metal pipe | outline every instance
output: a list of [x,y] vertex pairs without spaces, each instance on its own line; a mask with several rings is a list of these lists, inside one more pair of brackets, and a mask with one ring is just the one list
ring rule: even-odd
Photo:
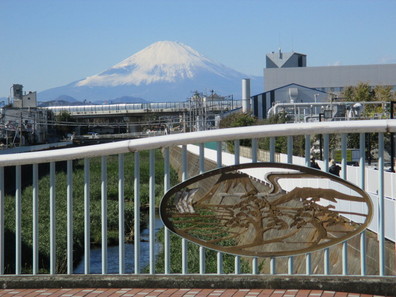
[[384,133],[378,133],[378,169],[379,173],[378,178],[378,229],[379,251],[379,273],[381,277],[385,275],[385,228],[384,218],[385,214],[384,193]]
[[15,187],[16,185],[15,196],[15,274],[17,275],[21,274],[21,233],[22,232],[21,227],[22,229],[21,221],[22,209],[21,205],[22,201],[22,197],[21,190],[22,192],[21,179],[21,166],[16,166]]
[[73,165],[73,161],[68,159],[67,164],[67,274],[73,274],[73,264],[74,266],[73,259]]
[[[187,274],[188,272],[188,243],[186,239],[182,238],[181,242],[182,248],[182,274]],[[182,181],[184,181],[188,178],[187,157],[187,149],[186,145],[182,145]]]
[[87,157],[84,160],[84,273],[89,275],[90,271],[90,161]]
[[134,273],[139,275],[140,271],[140,215],[140,153],[135,151],[134,156]]
[[[164,226],[164,273],[166,274],[170,274],[170,269],[171,265],[170,256],[171,251],[170,250],[170,232],[168,228]],[[170,152],[169,147],[165,147],[163,152],[164,156],[164,193],[166,193],[170,188]]]
[[124,274],[125,272],[125,229],[124,220],[125,222],[124,215],[125,210],[124,203],[125,199],[124,194],[124,185],[125,181],[124,176],[124,154],[118,154],[118,172],[119,170],[118,177],[118,193],[119,215],[119,221],[118,225],[119,233],[119,274]]
[[32,188],[32,203],[33,201],[32,208],[33,213],[32,216],[33,216],[32,229],[33,236],[32,241],[33,259],[32,268],[32,272],[34,275],[38,273],[39,269],[38,262],[39,248],[38,244],[39,234],[39,216],[38,191],[39,193],[38,184],[38,164],[34,164],[32,170],[33,179]]
[[107,158],[106,156],[102,156],[101,161],[101,221],[102,241],[101,243],[102,247],[102,274],[107,274]]
[[149,244],[150,266],[150,274],[155,274],[155,150],[150,150],[149,155],[149,164],[150,162],[149,171]]

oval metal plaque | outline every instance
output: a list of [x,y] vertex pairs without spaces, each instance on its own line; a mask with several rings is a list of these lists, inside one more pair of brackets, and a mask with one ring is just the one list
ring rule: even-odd
[[250,163],[216,169],[194,177],[170,189],[163,197],[160,207],[160,214],[165,226],[175,233],[191,241],[211,249],[236,255],[264,257],[294,255],[313,251],[327,247],[343,241],[363,231],[371,220],[373,209],[369,195],[358,187],[334,175],[310,168],[296,165],[275,163]]

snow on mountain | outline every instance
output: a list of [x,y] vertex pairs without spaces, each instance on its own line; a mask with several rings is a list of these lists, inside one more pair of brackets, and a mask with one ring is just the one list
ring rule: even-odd
[[[52,96],[68,95],[78,99],[99,100],[109,100],[123,96],[130,96],[143,98],[152,101],[183,101],[196,90],[200,91],[213,90],[222,95],[234,95],[234,98],[240,98],[242,78],[250,78],[248,76],[209,59],[205,57],[189,46],[177,42],[161,41],[153,44],[140,51],[101,73],[86,78],[68,85],[44,91],[39,94],[39,100],[49,100]],[[251,77],[252,83],[252,92],[257,88],[257,93],[262,90],[262,78]]]

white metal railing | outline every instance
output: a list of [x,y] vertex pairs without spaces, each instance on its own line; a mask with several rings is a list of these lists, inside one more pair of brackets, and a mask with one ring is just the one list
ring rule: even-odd
[[[49,201],[49,265],[47,269],[50,274],[57,274],[56,258],[57,230],[64,227],[67,231],[67,274],[73,274],[73,214],[74,210],[73,201],[78,198],[73,196],[73,175],[72,160],[84,160],[84,248],[84,274],[90,274],[91,231],[90,212],[90,197],[92,188],[90,184],[90,158],[101,157],[101,231],[102,235],[101,248],[102,265],[101,273],[108,273],[107,214],[107,156],[118,155],[118,214],[119,233],[118,252],[119,258],[118,273],[126,274],[124,232],[124,193],[125,185],[124,166],[126,154],[132,153],[134,160],[133,182],[134,188],[134,217],[140,219],[140,152],[149,151],[149,273],[155,274],[156,245],[155,228],[155,214],[156,180],[163,179],[165,192],[170,188],[170,166],[169,147],[181,146],[182,154],[182,180],[188,179],[187,145],[198,144],[199,171],[204,172],[204,160],[209,154],[204,148],[204,143],[215,142],[217,146],[214,159],[219,167],[224,165],[226,156],[222,151],[222,141],[235,141],[234,165],[242,161],[239,155],[239,139],[252,139],[252,161],[257,163],[257,139],[270,137],[270,161],[275,162],[275,137],[287,136],[288,153],[284,162],[292,163],[296,160],[292,155],[292,136],[305,135],[306,144],[304,164],[308,165],[310,154],[310,136],[321,133],[324,138],[324,158],[328,161],[329,154],[328,136],[332,134],[340,135],[342,140],[342,166],[343,178],[351,179],[361,187],[376,194],[377,229],[377,240],[378,258],[373,260],[377,266],[376,274],[381,276],[390,275],[395,276],[395,264],[387,261],[395,257],[395,249],[386,249],[385,229],[390,225],[395,229],[395,200],[394,191],[388,191],[395,188],[395,173],[385,177],[384,170],[384,133],[396,132],[396,120],[375,120],[371,121],[330,122],[271,125],[234,128],[162,136],[73,148],[8,155],[0,155],[0,275],[6,274],[5,259],[11,256],[5,252],[5,211],[5,184],[4,167],[15,166],[15,230],[11,230],[15,236],[15,249],[11,254],[15,254],[15,274],[22,274],[24,267],[22,251],[25,238],[22,233],[23,213],[21,205],[22,189],[21,169],[23,165],[32,165],[32,210],[33,214],[32,231],[32,274],[40,274],[40,257],[38,237],[38,226],[41,222],[38,216],[39,194],[47,190]],[[361,154],[360,166],[354,171],[346,166],[346,137],[347,133],[360,133],[360,144],[364,144],[364,133],[378,133],[379,139],[378,165],[375,173],[365,170],[364,146],[360,147]],[[56,226],[56,166],[57,161],[66,161],[67,225],[63,226]],[[140,262],[142,250],[140,246],[141,237],[140,220],[136,219],[134,225],[134,264],[133,273],[138,274],[143,272]],[[48,189],[38,188],[38,175],[37,164],[49,163],[50,180]],[[365,231],[360,236],[360,275],[367,275],[366,249],[367,240]],[[165,273],[170,273],[171,260],[170,237],[169,230],[164,231],[164,251]],[[155,176],[155,153],[156,149],[164,149],[164,176]],[[181,241],[182,274],[188,274],[189,243],[185,240]],[[330,248],[323,250],[323,274],[340,274],[331,271],[330,257],[331,252]],[[342,247],[342,274],[350,274],[348,270],[348,242],[343,242]],[[286,259],[270,258],[269,263],[269,274],[281,273],[278,264]],[[305,274],[317,273],[312,269],[314,254],[303,255],[305,263]],[[295,274],[297,270],[294,257],[286,258],[287,274]],[[205,249],[200,247],[198,252],[200,260],[198,273],[205,273]],[[258,268],[263,259],[253,258],[250,263],[251,273],[264,273]],[[217,253],[217,273],[223,273],[223,253]],[[242,258],[235,256],[235,273],[239,273]],[[323,163],[322,169],[328,171],[327,161]],[[396,238],[391,233],[389,238]],[[388,207],[394,211],[387,212]],[[394,247],[395,242],[388,243]]]

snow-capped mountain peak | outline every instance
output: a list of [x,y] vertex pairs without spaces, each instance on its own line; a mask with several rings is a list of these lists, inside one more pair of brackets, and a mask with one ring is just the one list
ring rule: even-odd
[[104,86],[133,85],[150,84],[156,82],[175,82],[181,79],[192,79],[198,71],[205,70],[221,76],[230,73],[230,69],[224,70],[225,66],[210,60],[199,53],[191,47],[178,42],[166,41],[159,41],[149,46],[124,60],[105,71],[99,74],[85,78],[77,83],[77,86]]
[[248,77],[252,80],[251,92],[255,93],[255,86],[260,87],[261,91],[262,78],[248,76],[205,57],[191,47],[178,42],[166,41],[161,41],[153,44],[136,53],[117,64],[98,74],[90,76],[63,86],[52,88],[39,93],[39,100],[44,101],[53,100],[62,95],[72,96],[78,100],[89,100],[93,102],[114,100],[124,96],[139,98],[154,102],[168,102],[183,101],[190,97],[196,91],[207,93],[212,90],[219,94],[236,98],[240,98],[241,90],[241,79]]

